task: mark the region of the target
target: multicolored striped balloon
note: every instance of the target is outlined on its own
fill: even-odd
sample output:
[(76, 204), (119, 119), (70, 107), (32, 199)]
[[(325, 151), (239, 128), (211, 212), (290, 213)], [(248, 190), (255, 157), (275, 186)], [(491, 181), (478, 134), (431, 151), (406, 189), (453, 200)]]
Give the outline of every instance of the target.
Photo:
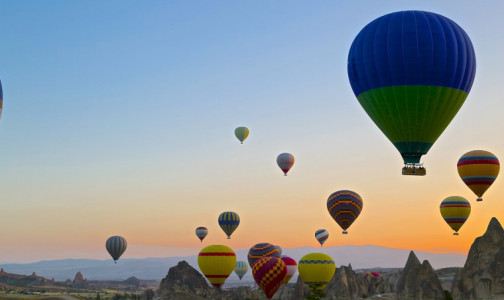
[(295, 260), (288, 256), (284, 255), (281, 256), (282, 261), (286, 264), (287, 270), (287, 274), (284, 279), (283, 282), (283, 284), (287, 284), (296, 272), (297, 270), (297, 263)]
[(324, 242), (328, 239), (329, 235), (328, 231), (324, 229), (320, 229), (315, 232), (315, 238), (317, 239), (321, 246), (323, 246)]
[(463, 225), (466, 221), (470, 214), (471, 210), (471, 206), (469, 201), (462, 197), (458, 196), (450, 196), (443, 200), (440, 206), (440, 211), (443, 218), (448, 225), (455, 231), (453, 234), (458, 236), (458, 231)]
[(282, 153), (277, 156), (277, 163), (280, 168), (284, 173), (284, 176), (287, 176), (287, 174), (292, 167), (295, 161), (294, 157), (292, 154), (288, 153)]
[(240, 219), (237, 213), (233, 212), (222, 212), (218, 218), (218, 222), (223, 231), (226, 233), (228, 239), (230, 239), (232, 234), (237, 228), (240, 222)]
[(240, 141), (242, 145), (243, 143), (243, 141), (248, 137), (249, 133), (249, 129), (246, 127), (237, 127), (235, 130), (235, 135)]
[(406, 165), (418, 165), (422, 155), (426, 154), (457, 113), (470, 92), (475, 77), (476, 65), (476, 57), (470, 38), (460, 26), (450, 19), (435, 13), (423, 11), (398, 11), (379, 17), (364, 27), (355, 38), (349, 51), (347, 69), (350, 82), (354, 93), (363, 108), (373, 121), (399, 151)]
[(265, 295), (268, 299), (271, 299), (280, 287), (284, 279), (287, 274), (287, 268), (284, 262), (280, 258), (276, 257), (262, 257), (256, 261), (252, 268), (252, 273), (255, 281), (263, 291)]
[(302, 257), (298, 265), (299, 274), (304, 283), (308, 285), (312, 292), (323, 290), (330, 281), (335, 274), (336, 266), (332, 258), (326, 254), (318, 253), (311, 253)]
[(463, 155), (459, 160), (457, 164), (457, 169), (461, 178), (468, 187), (478, 196), (477, 201), (483, 201), (482, 196), (495, 180), (500, 170), (500, 166), (498, 158), (490, 152), (482, 150), (474, 150)]
[(254, 263), (259, 259), (263, 257), (270, 257), (268, 256), (280, 257), (280, 253), (278, 249), (273, 245), (269, 243), (259, 243), (250, 248), (250, 249), (248, 253), (248, 261), (250, 266), (253, 267)]
[(327, 201), (327, 208), (329, 212), (332, 217), (336, 222), (343, 230), (343, 234), (347, 234), (346, 228), (347, 230), (357, 218), (361, 212), (363, 207), (363, 202), (361, 197), (356, 193), (352, 191), (346, 190), (340, 190), (330, 195)]
[(197, 227), (195, 231), (196, 235), (200, 240), (202, 243), (202, 240), (206, 237), (208, 233), (208, 229), (205, 227)]
[(125, 251), (127, 247), (127, 243), (125, 239), (123, 237), (119, 236), (112, 236), (107, 239), (106, 244), (106, 248), (108, 252), (112, 257), (115, 263), (117, 263), (117, 261), (120, 257)]
[(232, 249), (223, 245), (212, 245), (206, 247), (201, 250), (198, 256), (198, 265), (201, 271), (211, 284), (219, 289), (234, 269), (236, 262), (236, 255)]
[(241, 280), (243, 276), (247, 273), (248, 269), (248, 266), (246, 262), (242, 261), (237, 261), (235, 267), (234, 271), (239, 278)]
[(277, 248), (279, 252), (279, 254), (281, 257), (283, 250), (279, 245), (275, 245), (275, 248)]

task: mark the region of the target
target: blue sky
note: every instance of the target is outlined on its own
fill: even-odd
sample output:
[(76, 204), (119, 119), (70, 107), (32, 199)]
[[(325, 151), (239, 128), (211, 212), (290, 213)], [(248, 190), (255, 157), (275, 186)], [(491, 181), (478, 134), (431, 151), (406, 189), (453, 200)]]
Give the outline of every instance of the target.
[[(90, 244), (89, 256), (102, 255), (104, 241), (109, 235), (124, 234), (133, 245), (198, 248), (197, 240), (191, 235), (195, 227), (214, 221), (222, 210), (233, 209), (258, 220), (274, 220), (271, 235), (291, 246), (305, 245), (304, 238), (298, 241), (287, 240), (288, 224), (311, 224), (307, 231), (330, 226), (338, 232), (323, 206), (327, 195), (341, 188), (355, 189), (366, 199), (380, 196), (398, 199), (433, 186), (432, 205), (434, 211), (443, 197), (455, 193), (473, 197), (460, 182), (453, 165), (461, 154), (473, 149), (484, 148), (498, 155), (504, 153), (501, 84), (504, 43), (504, 3), (496, 1), (150, 1), (0, 1), (0, 76), (4, 90), (4, 108), (0, 126), (0, 191), (4, 209), (0, 210), (0, 226), (14, 228), (4, 235), (6, 259), (22, 260), (43, 258), (30, 252), (30, 242), (45, 244), (48, 250), (63, 249), (57, 257), (84, 256), (78, 249)], [(424, 159), (430, 176), (424, 179), (400, 177), (401, 156), (361, 109), (351, 90), (346, 73), (346, 60), (351, 42), (363, 26), (383, 14), (406, 9), (433, 11), (451, 18), (466, 30), (473, 42), (477, 58), (476, 77), (472, 92), (457, 116)], [(275, 165), (276, 154), (291, 151), (297, 158), (289, 183)], [(244, 230), (252, 239), (237, 240), (235, 247), (242, 247), (259, 241), (261, 232), (271, 229), (255, 224)], [(241, 149), (232, 133), (236, 126), (249, 126), (252, 134)], [(452, 249), (450, 245), (441, 243), (423, 247), (413, 243), (402, 246), (429, 249)], [(490, 205), (476, 228), (481, 229), (495, 210)], [(475, 233), (452, 248), (460, 252), (475, 238)], [(320, 213), (297, 215), (320, 201)], [(414, 196), (396, 209), (415, 208), (418, 201)], [(364, 236), (341, 243), (378, 243)], [(275, 220), (275, 210), (290, 207), (293, 211)], [(406, 222), (410, 217), (385, 216), (391, 223)], [(399, 248), (402, 237), (400, 233), (378, 238), (396, 240)], [(440, 184), (451, 187), (446, 195), (440, 191)], [(504, 195), (504, 190), (494, 186), (495, 195)], [(272, 211), (261, 215), (263, 205)], [(418, 223), (413, 230), (426, 226)]]

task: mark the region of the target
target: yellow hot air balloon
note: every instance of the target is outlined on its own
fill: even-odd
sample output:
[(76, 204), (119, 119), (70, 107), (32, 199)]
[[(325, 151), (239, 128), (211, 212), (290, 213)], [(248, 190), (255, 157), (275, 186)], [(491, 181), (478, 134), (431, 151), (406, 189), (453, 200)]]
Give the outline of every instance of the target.
[(469, 201), (462, 197), (458, 196), (450, 196), (443, 200), (440, 206), (440, 211), (443, 218), (450, 227), (455, 231), (453, 234), (458, 236), (458, 231), (463, 225), (466, 221), (470, 214), (471, 210), (471, 206)]
[(498, 158), (490, 152), (482, 150), (474, 150), (463, 155), (459, 160), (457, 164), (457, 169), (461, 178), (468, 187), (478, 196), (477, 201), (483, 201), (482, 196), (495, 180), (500, 170), (500, 166)]
[(201, 250), (198, 256), (198, 265), (201, 271), (211, 284), (217, 288), (219, 288), (233, 271), (236, 263), (236, 255), (232, 249), (223, 245), (212, 245), (206, 247)]
[(336, 266), (332, 258), (326, 254), (318, 253), (311, 253), (306, 255), (301, 258), (298, 264), (298, 268), (299, 274), (304, 283), (308, 285), (312, 292), (320, 291), (323, 290), (335, 274)]

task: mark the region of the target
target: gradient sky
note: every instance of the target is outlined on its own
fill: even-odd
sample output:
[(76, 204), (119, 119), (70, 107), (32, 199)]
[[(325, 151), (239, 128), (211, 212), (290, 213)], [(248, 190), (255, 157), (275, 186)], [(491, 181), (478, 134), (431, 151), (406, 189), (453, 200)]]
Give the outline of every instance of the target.
[[(331, 233), (326, 246), (374, 244), (389, 247), (466, 254), (473, 240), (484, 232), (492, 215), (504, 222), (504, 191), (502, 174), (479, 203), (457, 175), (456, 163), (461, 155), (473, 149), (489, 150), (504, 161), (502, 74), (504, 67), (504, 1), (486, 1), (196, 1), (4, 1), (0, 3), (0, 76), (4, 91), (4, 108), (0, 126), (0, 261), (29, 261), (60, 258), (109, 258), (103, 246), (109, 235), (123, 235), (130, 245), (123, 257), (167, 256), (197, 253), (202, 246), (193, 231), (198, 226), (206, 226), (210, 232), (203, 245), (219, 243), (241, 250), (259, 242), (270, 242), (286, 248), (317, 245), (313, 231), (324, 227)], [(355, 36), (367, 23), (387, 13), (410, 9), (431, 11), (449, 17), (466, 30), (474, 45), (477, 58), (476, 78), (469, 97), (453, 121), (422, 160), (427, 168), (427, 177), (401, 176), (402, 157), (361, 108), (351, 90), (346, 71), (348, 50)], [(326, 209), (327, 196), (340, 189), (351, 189), (363, 196), (363, 212), (345, 237)], [(456, 238), (439, 214), (439, 203), (451, 194), (470, 198), (473, 212)], [(229, 209), (238, 213), (242, 223), (229, 241), (216, 223), (218, 214)], [(297, 159), (287, 178), (276, 166), (277, 154), (290, 151)], [(237, 126), (248, 126), (252, 133), (241, 146), (232, 133)]]

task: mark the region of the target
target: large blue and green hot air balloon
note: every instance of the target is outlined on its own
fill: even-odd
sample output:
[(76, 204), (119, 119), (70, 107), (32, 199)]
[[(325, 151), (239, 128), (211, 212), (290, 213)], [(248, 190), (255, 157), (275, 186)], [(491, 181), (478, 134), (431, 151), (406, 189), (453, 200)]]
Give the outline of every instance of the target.
[(400, 152), (406, 165), (402, 174), (425, 175), (425, 169), (421, 168), (420, 159), (422, 155), (426, 154), (456, 114), (464, 102), (472, 86), (476, 68), (476, 61), (473, 46), (466, 32), (452, 20), (434, 13), (421, 11), (400, 11), (377, 18), (363, 28), (352, 43), (348, 58), (348, 75), (353, 91), (361, 105), (374, 122)]

